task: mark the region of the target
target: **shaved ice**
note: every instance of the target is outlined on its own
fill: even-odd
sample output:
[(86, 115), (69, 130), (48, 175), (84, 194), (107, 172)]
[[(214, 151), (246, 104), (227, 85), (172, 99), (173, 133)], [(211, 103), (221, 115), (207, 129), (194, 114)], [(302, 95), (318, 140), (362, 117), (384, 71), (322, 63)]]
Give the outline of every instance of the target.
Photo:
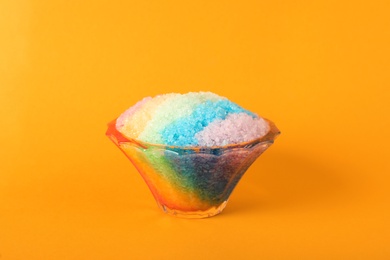
[(263, 137), (269, 130), (269, 125), (264, 119), (254, 113), (247, 110), (225, 98), (210, 92), (191, 92), (186, 94), (180, 94), (174, 93), (159, 95), (155, 97), (147, 97), (140, 101), (120, 115), (116, 121), (116, 127), (118, 131), (128, 138), (150, 143), (184, 147), (204, 147), (223, 146), (248, 142)]

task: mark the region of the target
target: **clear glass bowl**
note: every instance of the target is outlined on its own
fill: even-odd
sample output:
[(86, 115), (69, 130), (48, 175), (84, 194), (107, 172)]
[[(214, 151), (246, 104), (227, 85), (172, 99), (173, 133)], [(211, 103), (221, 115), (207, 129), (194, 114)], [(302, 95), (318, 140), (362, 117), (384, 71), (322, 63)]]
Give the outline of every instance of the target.
[(159, 207), (165, 212), (175, 216), (189, 218), (201, 218), (214, 216), (224, 209), (233, 190), (243, 175), (249, 167), (273, 142), (280, 133), (272, 121), (266, 120), (269, 124), (270, 130), (264, 137), (248, 142), (218, 147), (181, 147), (147, 143), (125, 137), (115, 128), (115, 120), (109, 123), (106, 134), (128, 158), (134, 165), (145, 181), (153, 195)]

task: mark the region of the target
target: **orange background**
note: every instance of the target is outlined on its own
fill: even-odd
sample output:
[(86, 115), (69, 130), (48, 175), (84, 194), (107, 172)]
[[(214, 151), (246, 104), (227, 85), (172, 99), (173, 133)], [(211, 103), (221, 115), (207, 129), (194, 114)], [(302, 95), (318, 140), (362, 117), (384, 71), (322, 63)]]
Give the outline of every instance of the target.
[[(390, 259), (389, 164), (390, 36), (389, 1), (76, 1), (2, 0), (0, 4), (0, 105), (1, 127), (0, 146), (0, 259), (239, 259), (386, 259)], [(234, 192), (224, 212), (210, 219), (192, 220), (173, 218), (160, 212), (151, 194), (133, 166), (105, 135), (106, 124), (143, 97), (162, 93), (195, 91), (208, 90), (227, 97), (246, 108), (274, 121), (283, 133), (276, 142), (248, 171)]]

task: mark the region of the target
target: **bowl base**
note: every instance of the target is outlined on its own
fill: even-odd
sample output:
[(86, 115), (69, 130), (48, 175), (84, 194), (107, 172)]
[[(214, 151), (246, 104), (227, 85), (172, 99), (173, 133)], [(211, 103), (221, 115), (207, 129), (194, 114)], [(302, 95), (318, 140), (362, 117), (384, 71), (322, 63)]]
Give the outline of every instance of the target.
[(206, 210), (192, 211), (183, 211), (175, 209), (171, 209), (164, 205), (159, 204), (159, 206), (162, 210), (165, 213), (169, 215), (181, 218), (189, 218), (193, 219), (198, 218), (205, 218), (214, 216), (222, 212), (225, 207), (226, 207), (227, 201), (227, 200), (223, 202), (223, 203), (216, 207), (210, 207), (212, 208)]

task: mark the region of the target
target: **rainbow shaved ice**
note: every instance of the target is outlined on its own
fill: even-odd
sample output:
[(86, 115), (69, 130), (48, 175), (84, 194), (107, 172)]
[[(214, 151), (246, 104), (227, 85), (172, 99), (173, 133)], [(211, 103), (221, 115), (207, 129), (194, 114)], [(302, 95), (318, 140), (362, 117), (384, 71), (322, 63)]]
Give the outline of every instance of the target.
[(173, 93), (144, 98), (121, 114), (117, 119), (110, 123), (106, 134), (125, 154), (135, 166), (147, 184), (160, 208), (165, 212), (172, 215), (189, 218), (200, 218), (213, 216), (221, 212), (225, 207), (229, 197), (238, 182), (249, 167), (273, 142), (280, 132), (273, 123), (247, 110), (223, 97), (210, 92), (192, 92), (185, 94), (179, 94)]
[(124, 112), (117, 120), (116, 127), (122, 134), (128, 138), (134, 139), (149, 143), (160, 144), (174, 146), (203, 146), (207, 147), (216, 146), (222, 146), (250, 141), (263, 136), (268, 132), (269, 128), (268, 124), (264, 119), (232, 102), (225, 98), (209, 92), (197, 92), (199, 93), (175, 94), (170, 94), (160, 95), (153, 98), (149, 97), (145, 98)]

